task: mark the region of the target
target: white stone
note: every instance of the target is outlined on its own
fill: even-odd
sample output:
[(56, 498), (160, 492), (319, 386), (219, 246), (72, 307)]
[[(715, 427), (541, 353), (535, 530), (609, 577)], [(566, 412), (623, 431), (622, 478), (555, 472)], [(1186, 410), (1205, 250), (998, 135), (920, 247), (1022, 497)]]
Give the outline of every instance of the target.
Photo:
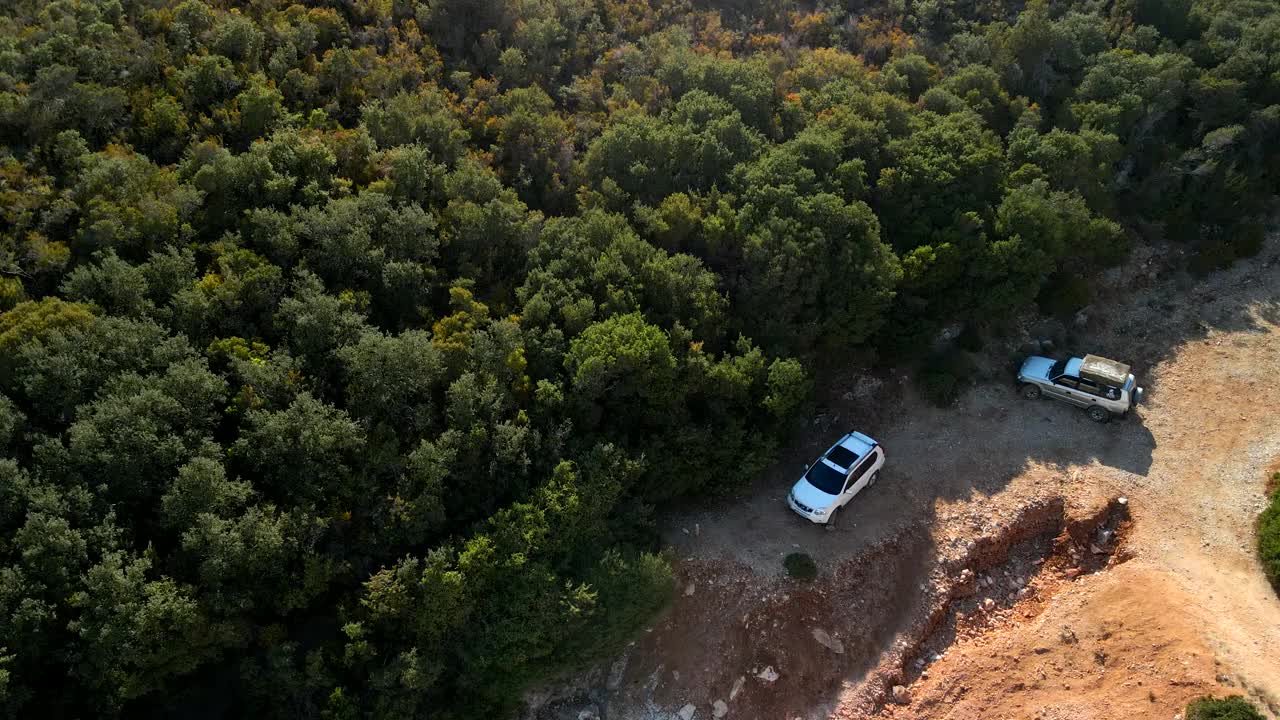
[(692, 704), (687, 704), (682, 707), (678, 713), (678, 716), (683, 720), (692, 720), (696, 712), (696, 707)]
[(726, 716), (729, 711), (727, 704), (722, 699), (717, 699), (713, 705), (713, 717), (717, 719), (717, 720)]
[(812, 634), (815, 640), (820, 644), (837, 654), (843, 654), (844, 650), (842, 642), (837, 639), (832, 638), (828, 633), (823, 630), (818, 628), (814, 628)]

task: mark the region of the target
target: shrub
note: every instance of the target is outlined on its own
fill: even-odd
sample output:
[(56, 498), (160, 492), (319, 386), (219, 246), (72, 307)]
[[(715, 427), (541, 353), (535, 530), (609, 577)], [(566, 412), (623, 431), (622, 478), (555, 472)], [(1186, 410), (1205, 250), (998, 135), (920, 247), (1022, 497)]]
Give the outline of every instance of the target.
[(1083, 277), (1070, 273), (1058, 272), (1051, 275), (1041, 289), (1037, 301), (1042, 314), (1062, 318), (1069, 317), (1089, 303), (1092, 294), (1088, 283)]
[(817, 574), (817, 568), (814, 559), (806, 553), (790, 553), (784, 560), (784, 565), (790, 578), (805, 582), (813, 581)]
[[(1269, 505), (1260, 516), (1258, 531), (1259, 555), (1265, 573), (1273, 586), (1280, 590), (1280, 486), (1274, 491)], [(1273, 475), (1273, 484), (1280, 480), (1280, 471)]]
[(966, 324), (956, 339), (957, 346), (961, 349), (970, 352), (979, 352), (984, 348), (985, 342), (981, 333), (975, 324)]
[(1220, 699), (1206, 696), (1192, 702), (1187, 706), (1185, 714), (1186, 720), (1265, 720), (1264, 716), (1250, 703), (1241, 696), (1232, 696)]
[(946, 407), (955, 403), (963, 390), (972, 380), (976, 372), (976, 367), (971, 357), (958, 348), (933, 354), (926, 358), (916, 375), (916, 381), (922, 395), (931, 403), (940, 407)]

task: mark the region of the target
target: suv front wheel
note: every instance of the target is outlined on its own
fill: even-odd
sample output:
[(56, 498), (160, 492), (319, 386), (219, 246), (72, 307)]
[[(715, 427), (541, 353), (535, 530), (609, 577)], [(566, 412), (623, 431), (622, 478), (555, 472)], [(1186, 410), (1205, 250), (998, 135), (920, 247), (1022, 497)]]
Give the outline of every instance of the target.
[(1033, 384), (1027, 384), (1023, 385), (1020, 391), (1022, 396), (1027, 399), (1032, 400), (1038, 399), (1041, 395), (1041, 391), (1039, 387)]
[(1099, 406), (1093, 406), (1087, 409), (1087, 413), (1088, 417), (1095, 422), (1102, 423), (1108, 422), (1112, 414), (1104, 408)]

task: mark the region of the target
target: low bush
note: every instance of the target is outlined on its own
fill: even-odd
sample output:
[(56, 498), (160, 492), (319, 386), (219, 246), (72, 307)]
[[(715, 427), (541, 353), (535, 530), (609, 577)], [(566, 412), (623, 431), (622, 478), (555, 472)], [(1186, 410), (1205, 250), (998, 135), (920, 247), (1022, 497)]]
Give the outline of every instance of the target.
[(979, 352), (984, 348), (985, 344), (982, 334), (978, 329), (976, 325), (971, 324), (967, 324), (959, 334), (956, 340), (956, 344), (960, 349), (971, 352)]
[(784, 565), (789, 576), (793, 579), (805, 582), (811, 581), (817, 576), (817, 568), (814, 559), (809, 555), (805, 553), (790, 553), (784, 560)]
[(958, 348), (946, 351), (935, 353), (926, 358), (916, 374), (916, 381), (920, 392), (929, 402), (940, 407), (946, 407), (955, 403), (965, 387), (971, 383), (977, 371), (974, 360), (966, 353)]
[(1060, 318), (1069, 318), (1091, 301), (1091, 291), (1088, 281), (1076, 274), (1064, 272), (1058, 272), (1051, 275), (1042, 287), (1037, 299), (1040, 310), (1045, 315)]
[(1240, 696), (1232, 696), (1225, 698), (1217, 699), (1206, 696), (1192, 702), (1187, 706), (1185, 714), (1186, 720), (1265, 720), (1264, 716), (1249, 702)]
[[(1259, 555), (1265, 573), (1272, 584), (1280, 592), (1280, 487), (1276, 487), (1272, 494), (1271, 501), (1260, 517), (1258, 528)], [(1273, 486), (1280, 482), (1280, 471), (1272, 476)]]
[(1216, 235), (1200, 243), (1199, 249), (1189, 260), (1188, 267), (1194, 274), (1202, 275), (1228, 266), (1238, 259), (1255, 256), (1262, 248), (1265, 238), (1265, 227), (1259, 223), (1243, 223), (1226, 234)]

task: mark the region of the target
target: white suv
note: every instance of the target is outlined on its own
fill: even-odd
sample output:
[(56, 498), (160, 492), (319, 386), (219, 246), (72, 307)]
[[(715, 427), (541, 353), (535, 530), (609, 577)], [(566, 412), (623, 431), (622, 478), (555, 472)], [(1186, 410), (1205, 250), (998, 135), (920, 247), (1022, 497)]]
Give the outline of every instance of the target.
[(790, 508), (803, 517), (815, 523), (830, 525), (834, 523), (837, 512), (863, 489), (875, 484), (885, 459), (885, 454), (881, 446), (871, 438), (859, 432), (852, 432), (839, 440), (808, 468), (800, 480), (795, 483), (787, 499)]
[(1128, 365), (1093, 355), (1056, 361), (1047, 357), (1031, 356), (1024, 361), (1017, 376), (1021, 394), (1028, 399), (1046, 397), (1066, 402), (1085, 409), (1089, 418), (1097, 422), (1106, 422), (1115, 415), (1124, 416), (1142, 397), (1143, 389), (1137, 385)]

